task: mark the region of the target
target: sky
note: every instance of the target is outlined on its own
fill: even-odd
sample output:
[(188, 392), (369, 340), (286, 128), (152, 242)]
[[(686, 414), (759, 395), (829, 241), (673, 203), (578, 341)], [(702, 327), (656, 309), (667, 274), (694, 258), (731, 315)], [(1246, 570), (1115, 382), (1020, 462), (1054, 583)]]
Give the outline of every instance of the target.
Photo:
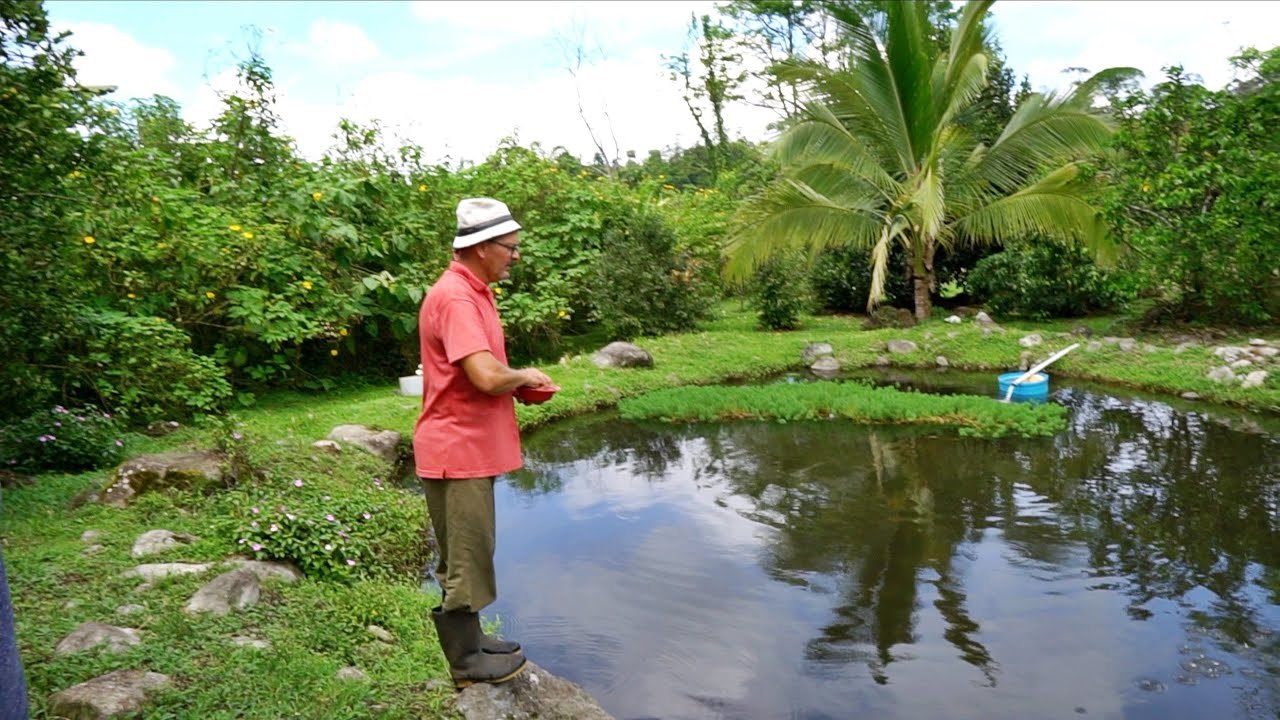
[[(161, 93), (179, 102), (188, 121), (202, 126), (219, 111), (218, 92), (235, 88), (235, 65), (255, 45), (273, 72), (283, 126), (305, 156), (316, 159), (330, 146), (339, 118), (380, 123), (392, 135), (422, 145), (429, 162), (481, 161), (508, 135), (548, 150), (561, 146), (588, 161), (596, 150), (586, 123), (609, 154), (687, 147), (698, 142), (697, 130), (681, 98), (680, 89), (663, 70), (663, 57), (683, 51), (690, 14), (714, 13), (715, 2), (696, 0), (524, 1), (482, 0), (359, 1), (48, 0), (45, 6), (56, 29), (72, 31), (69, 43), (85, 53), (75, 63), (82, 84), (119, 86), (110, 98), (119, 101)], [(1216, 89), (1233, 79), (1228, 58), (1244, 46), (1280, 46), (1280, 0), (1227, 1), (1004, 0), (993, 8), (994, 27), (1010, 66), (1037, 89), (1060, 88), (1070, 81), (1063, 68), (1138, 67), (1154, 83), (1165, 66), (1179, 63)], [(725, 111), (730, 133), (754, 140), (768, 140), (774, 113), (739, 101)]]

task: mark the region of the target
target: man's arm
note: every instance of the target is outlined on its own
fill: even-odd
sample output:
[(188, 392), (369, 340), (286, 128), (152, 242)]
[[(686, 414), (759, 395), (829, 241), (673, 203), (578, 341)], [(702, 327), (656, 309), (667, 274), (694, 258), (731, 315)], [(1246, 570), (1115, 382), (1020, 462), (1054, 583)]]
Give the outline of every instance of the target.
[(551, 378), (537, 368), (527, 368), (516, 370), (498, 361), (492, 353), (486, 350), (468, 355), (460, 361), (462, 368), (473, 385), (481, 391), (491, 395), (500, 395), (509, 393), (522, 386), (535, 387), (552, 384)]

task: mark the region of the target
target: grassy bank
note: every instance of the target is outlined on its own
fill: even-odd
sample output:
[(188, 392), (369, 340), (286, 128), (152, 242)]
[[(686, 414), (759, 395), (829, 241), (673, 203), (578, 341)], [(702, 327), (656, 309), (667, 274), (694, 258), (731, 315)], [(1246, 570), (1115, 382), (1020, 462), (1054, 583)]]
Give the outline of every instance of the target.
[[(200, 540), (146, 562), (217, 561), (238, 551), (249, 508), (279, 500), (322, 508), (331, 496), (350, 495), (406, 526), (390, 538), (413, 544), (426, 517), (419, 498), (393, 486), (387, 465), (352, 450), (332, 457), (310, 447), (337, 424), (358, 423), (409, 432), (419, 400), (395, 395), (393, 378), (385, 386), (320, 395), (278, 393), (237, 414), (245, 452), (264, 477), (237, 490), (208, 496), (180, 493), (148, 495), (125, 511), (89, 503), (73, 507), (75, 496), (106, 478), (107, 472), (40, 476), (33, 485), (6, 490), (0, 524), (18, 614), (19, 636), (37, 718), (51, 693), (115, 669), (146, 669), (171, 675), (175, 686), (154, 696), (145, 718), (448, 717), (447, 671), (425, 616), (435, 599), (419, 591), (419, 577), (410, 569), (419, 556), (385, 558), (381, 566), (343, 580), (308, 579), (295, 585), (268, 584), (256, 607), (220, 618), (186, 616), (182, 604), (211, 576), (168, 578), (145, 592), (119, 573), (139, 563), (128, 555), (135, 537), (157, 527), (198, 535)], [(620, 371), (597, 369), (585, 353), (545, 368), (564, 389), (549, 404), (517, 408), (525, 429), (614, 404), (653, 390), (764, 377), (798, 367), (801, 349), (811, 342), (829, 342), (846, 367), (874, 365), (888, 339), (908, 339), (920, 346), (916, 352), (891, 356), (896, 366), (933, 367), (940, 354), (955, 368), (994, 371), (1017, 368), (1024, 334), (1040, 331), (1046, 342), (1032, 351), (1038, 359), (1079, 339), (1065, 333), (1079, 323), (1005, 324), (1005, 333), (986, 336), (971, 322), (953, 326), (938, 320), (913, 329), (862, 331), (859, 318), (815, 318), (790, 334), (759, 332), (748, 314), (732, 310), (697, 333), (638, 341), (657, 359), (653, 369)], [(1138, 349), (1125, 352), (1113, 343), (1091, 352), (1082, 347), (1053, 366), (1054, 375), (1100, 380), (1171, 395), (1192, 390), (1205, 400), (1268, 413), (1280, 413), (1280, 378), (1270, 377), (1262, 387), (1247, 390), (1206, 380), (1205, 371), (1220, 363), (1210, 344), (1175, 352), (1171, 339), (1138, 337)], [(126, 653), (55, 656), (54, 645), (86, 620), (142, 629), (144, 643)], [(212, 445), (222, 431), (212, 424), (191, 426), (164, 438), (129, 437), (129, 454)], [(368, 681), (337, 681), (336, 670), (352, 664), (365, 671)], [(1086, 321), (1096, 338), (1120, 334), (1106, 318)], [(102, 552), (85, 556), (84, 531), (98, 530)], [(366, 631), (370, 624), (387, 629), (396, 641), (379, 645)], [(234, 636), (270, 641), (267, 651), (234, 645)], [(119, 616), (116, 609), (129, 603), (145, 606), (137, 615)], [(1220, 339), (1215, 344), (1241, 344), (1248, 336)]]

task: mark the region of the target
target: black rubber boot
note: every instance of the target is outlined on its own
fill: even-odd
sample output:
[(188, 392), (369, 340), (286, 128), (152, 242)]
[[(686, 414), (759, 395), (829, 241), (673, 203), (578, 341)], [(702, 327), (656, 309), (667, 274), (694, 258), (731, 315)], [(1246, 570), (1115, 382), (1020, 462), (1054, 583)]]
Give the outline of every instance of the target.
[(477, 614), (476, 630), (480, 635), (478, 642), (481, 650), (486, 653), (498, 655), (521, 653), (521, 647), (518, 642), (500, 639), (484, 633), (479, 623)]
[(526, 658), (520, 654), (492, 654), (481, 651), (480, 638), (484, 636), (480, 629), (478, 614), (461, 610), (445, 612), (435, 608), (431, 614), (442, 648), (450, 666), (451, 675), (456, 687), (461, 689), (475, 683), (500, 684), (513, 678), (525, 668)]

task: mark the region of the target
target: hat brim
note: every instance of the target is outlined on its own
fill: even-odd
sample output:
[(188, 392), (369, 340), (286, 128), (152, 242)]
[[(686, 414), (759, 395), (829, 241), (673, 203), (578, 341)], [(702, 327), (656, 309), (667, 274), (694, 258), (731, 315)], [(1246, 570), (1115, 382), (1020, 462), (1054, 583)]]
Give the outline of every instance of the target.
[(515, 220), (509, 220), (497, 225), (469, 234), (455, 237), (453, 244), (453, 249), (460, 249), (468, 247), (521, 230), (521, 226)]

